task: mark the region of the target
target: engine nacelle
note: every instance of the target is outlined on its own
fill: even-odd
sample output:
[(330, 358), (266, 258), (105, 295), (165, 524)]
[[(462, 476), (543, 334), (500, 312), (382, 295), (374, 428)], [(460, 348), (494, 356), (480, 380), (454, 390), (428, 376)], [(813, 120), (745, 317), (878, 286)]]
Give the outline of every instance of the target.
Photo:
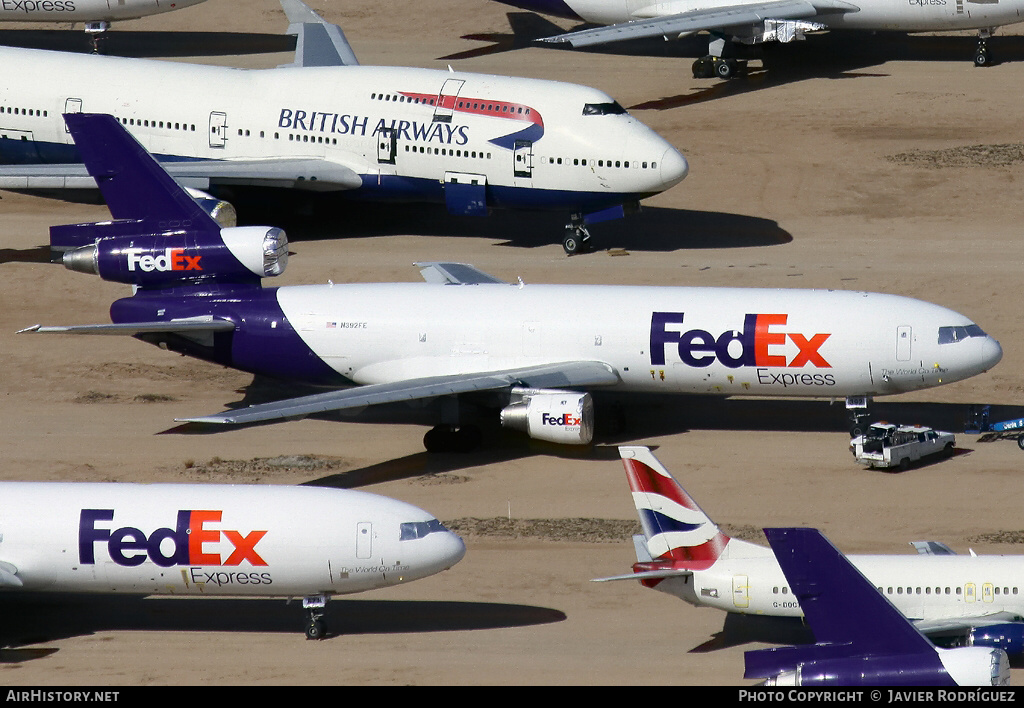
[(114, 236), (98, 239), (95, 243), (63, 253), (63, 263), (68, 269), (98, 275), (105, 280), (147, 287), (158, 286), (166, 287), (180, 284), (204, 282), (248, 282), (281, 274), (286, 268), (288, 256), (288, 240), (283, 230), (272, 227), (251, 226), (220, 229), (219, 237), (209, 233), (184, 230), (153, 234)]
[(967, 647), (955, 649), (939, 649), (937, 656), (929, 653), (889, 656), (875, 655), (805, 661), (766, 680), (764, 686), (798, 686), (821, 685), (854, 686), (940, 685), (951, 680), (955, 685), (966, 686), (1005, 685), (1009, 679), (1009, 663), (1004, 651), (980, 647)]
[(592, 398), (589, 394), (571, 391), (513, 388), (512, 393), (512, 402), (500, 412), (501, 426), (524, 432), (532, 438), (563, 444), (586, 445), (593, 440), (594, 415)]
[(1011, 656), (1020, 655), (1024, 650), (1024, 624), (1016, 623), (1007, 623), (973, 628), (968, 632), (965, 642), (966, 646), (987, 647), (1001, 649)]
[(198, 203), (201, 208), (223, 228), (237, 227), (237, 212), (231, 203), (217, 198), (201, 190), (186, 187), (185, 191)]

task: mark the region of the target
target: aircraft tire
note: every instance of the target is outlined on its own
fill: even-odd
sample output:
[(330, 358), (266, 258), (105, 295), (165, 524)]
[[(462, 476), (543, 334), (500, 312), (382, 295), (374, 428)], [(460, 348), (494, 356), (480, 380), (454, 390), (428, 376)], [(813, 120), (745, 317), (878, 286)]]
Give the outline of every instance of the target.
[(728, 60), (721, 60), (715, 63), (714, 68), (715, 75), (719, 78), (725, 80), (732, 78), (735, 72), (735, 67), (734, 63)]
[(574, 235), (568, 235), (563, 241), (563, 248), (566, 254), (571, 256), (581, 252), (581, 241)]
[(307, 640), (320, 640), (324, 638), (325, 629), (324, 624), (321, 620), (317, 619), (318, 620), (312, 620), (306, 627), (305, 633)]
[(712, 78), (714, 74), (710, 57), (701, 57), (694, 61), (692, 66), (693, 78), (700, 79)]
[(974, 61), (975, 66), (980, 67), (987, 66), (989, 63), (989, 58), (986, 52), (980, 51), (975, 54)]

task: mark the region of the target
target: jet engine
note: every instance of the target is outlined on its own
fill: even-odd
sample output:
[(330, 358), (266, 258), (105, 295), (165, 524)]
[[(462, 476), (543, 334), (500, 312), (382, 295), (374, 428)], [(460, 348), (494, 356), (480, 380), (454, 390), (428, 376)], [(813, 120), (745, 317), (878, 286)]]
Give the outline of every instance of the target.
[(201, 208), (223, 228), (229, 228), (237, 226), (237, 212), (231, 203), (217, 198), (201, 190), (186, 187), (185, 191), (198, 203)]
[(1012, 656), (1019, 655), (1024, 651), (1024, 624), (1016, 623), (1007, 623), (973, 628), (966, 635), (965, 646), (988, 647), (1000, 649)]
[(220, 229), (219, 236), (206, 232), (176, 231), (152, 234), (111, 236), (99, 239), (94, 243), (63, 253), (63, 263), (68, 269), (98, 275), (105, 280), (143, 286), (170, 286), (192, 282), (246, 282), (279, 275), (286, 269), (288, 255), (288, 240), (283, 230), (271, 227), (252, 226)]
[(959, 686), (980, 686), (1003, 685), (1009, 678), (1008, 658), (1003, 650), (978, 647), (966, 647), (955, 649), (939, 649), (938, 662), (932, 653), (887, 656), (877, 655), (825, 658), (798, 663), (794, 669), (784, 671), (766, 680), (764, 686), (797, 686), (820, 685), (855, 686), (940, 685), (951, 680)]
[(571, 391), (513, 388), (511, 403), (500, 412), (501, 426), (527, 433), (532, 438), (563, 444), (585, 445), (592, 441), (594, 424), (593, 403), (590, 394)]

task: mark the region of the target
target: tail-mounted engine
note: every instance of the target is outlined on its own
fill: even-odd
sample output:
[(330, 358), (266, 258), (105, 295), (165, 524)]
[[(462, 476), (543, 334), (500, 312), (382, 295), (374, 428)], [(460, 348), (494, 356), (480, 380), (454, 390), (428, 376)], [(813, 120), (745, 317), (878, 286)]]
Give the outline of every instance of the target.
[(286, 268), (288, 256), (288, 240), (283, 230), (271, 227), (253, 226), (222, 228), (218, 234), (205, 231), (171, 230), (156, 234), (114, 235), (98, 238), (94, 243), (64, 252), (63, 263), (68, 269), (98, 275), (105, 280), (147, 287), (167, 287), (189, 283), (214, 282), (249, 282), (281, 274)]
[(592, 442), (594, 425), (594, 410), (590, 394), (571, 391), (515, 388), (512, 391), (512, 402), (500, 412), (501, 426), (527, 433), (532, 438), (558, 443), (584, 445)]

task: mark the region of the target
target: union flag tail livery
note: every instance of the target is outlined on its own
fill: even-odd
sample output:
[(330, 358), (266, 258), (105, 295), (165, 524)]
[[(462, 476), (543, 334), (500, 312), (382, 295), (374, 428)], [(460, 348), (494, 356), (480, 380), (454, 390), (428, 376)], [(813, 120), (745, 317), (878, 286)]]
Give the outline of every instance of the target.
[(731, 539), (723, 533), (690, 497), (646, 447), (620, 447), (620, 453), (643, 530), (649, 554), (659, 561), (680, 561), (694, 567), (706, 568), (719, 558)]

